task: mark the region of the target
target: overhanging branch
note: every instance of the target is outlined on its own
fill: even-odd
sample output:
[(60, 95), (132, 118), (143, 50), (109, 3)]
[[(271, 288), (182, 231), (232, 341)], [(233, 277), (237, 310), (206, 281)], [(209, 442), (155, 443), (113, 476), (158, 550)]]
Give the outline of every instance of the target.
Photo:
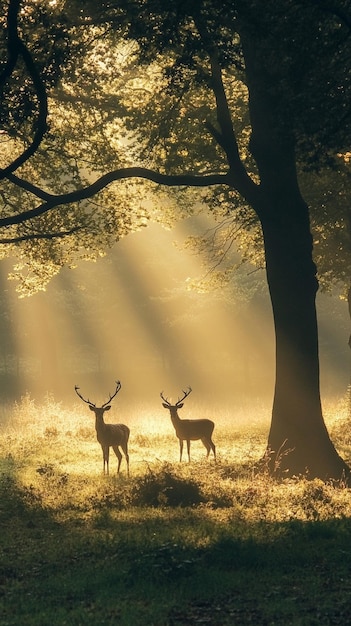
[(61, 205), (65, 205), (91, 198), (97, 193), (112, 183), (122, 179), (139, 178), (145, 179), (164, 186), (197, 187), (204, 187), (231, 183), (230, 182), (229, 174), (190, 175), (167, 175), (142, 167), (131, 167), (112, 171), (102, 176), (93, 183), (87, 187), (63, 194), (58, 195), (48, 194), (32, 184), (13, 175), (8, 176), (9, 180), (26, 190), (31, 192), (45, 201), (35, 208), (19, 213), (16, 215), (0, 218), (0, 227), (8, 226), (22, 223), (37, 217)]
[(6, 63), (3, 70), (0, 74), (0, 85), (4, 85), (8, 79), (12, 74), (17, 62), (19, 50), (17, 44), (18, 37), (17, 30), (17, 22), (20, 3), (20, 0), (10, 0), (7, 15), (7, 50), (8, 54)]
[(0, 244), (4, 244), (19, 243), (26, 241), (37, 240), (51, 240), (65, 237), (75, 233), (83, 228), (80, 225), (64, 231), (60, 231), (48, 233), (37, 233), (25, 234), (17, 236), (11, 237), (7, 237), (0, 238)]
[(8, 59), (4, 70), (0, 78), (0, 84), (5, 82), (12, 74), (17, 62), (19, 54), (22, 56), (25, 66), (33, 84), (38, 102), (38, 114), (36, 122), (36, 130), (33, 138), (28, 147), (10, 164), (5, 168), (0, 170), (0, 178), (5, 178), (9, 173), (13, 172), (34, 155), (42, 140), (46, 132), (47, 128), (48, 103), (47, 98), (46, 88), (37, 69), (30, 52), (20, 38), (18, 32), (18, 14), (20, 3), (18, 0), (14, 0), (9, 4), (7, 21), (8, 25)]
[(8, 173), (6, 177), (7, 179), (18, 187), (45, 201), (49, 201), (53, 196), (53, 195), (45, 191), (36, 185), (27, 180), (23, 179), (12, 173)]

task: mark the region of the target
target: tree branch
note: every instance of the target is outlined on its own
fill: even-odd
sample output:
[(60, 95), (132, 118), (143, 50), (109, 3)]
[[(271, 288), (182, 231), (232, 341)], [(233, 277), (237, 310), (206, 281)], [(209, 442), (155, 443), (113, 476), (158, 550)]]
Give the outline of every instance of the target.
[(58, 195), (48, 194), (30, 183), (12, 175), (8, 177), (13, 182), (19, 186), (33, 193), (46, 201), (35, 208), (8, 217), (0, 218), (0, 227), (19, 224), (44, 214), (50, 210), (64, 204), (69, 204), (90, 198), (113, 182), (123, 179), (136, 178), (142, 178), (161, 185), (168, 186), (195, 187), (205, 187), (230, 183), (229, 174), (190, 175), (168, 175), (157, 172), (141, 167), (131, 167), (112, 171), (102, 176), (93, 183), (87, 187), (63, 194)]
[(82, 226), (77, 226), (65, 231), (60, 231), (49, 233), (34, 233), (5, 238), (0, 238), (0, 244), (5, 244), (18, 243), (26, 241), (43, 239), (46, 240), (51, 240), (57, 238), (62, 238), (66, 236), (70, 235), (82, 229)]
[(232, 122), (231, 113), (229, 108), (223, 81), (221, 68), (218, 60), (216, 51), (210, 51), (211, 77), (212, 87), (216, 101), (216, 108), (217, 120), (220, 130), (220, 132), (209, 124), (209, 129), (219, 144), (224, 150), (227, 156), (230, 168), (231, 184), (250, 204), (255, 204), (258, 192), (258, 187), (248, 174), (240, 157), (238, 145)]
[(231, 116), (229, 109), (222, 77), (222, 71), (219, 64), (216, 52), (210, 53), (211, 75), (211, 82), (216, 101), (216, 108), (217, 120), (220, 130), (221, 140), (221, 144), (227, 155), (229, 163), (231, 167), (236, 167), (239, 161), (241, 162), (239, 154), (236, 136), (233, 127)]
[(20, 4), (19, 0), (14, 0), (9, 4), (8, 15), (8, 60), (3, 73), (0, 78), (0, 84), (9, 78), (13, 71), (17, 62), (19, 54), (21, 55), (34, 87), (38, 101), (38, 114), (36, 124), (36, 130), (32, 141), (28, 147), (9, 165), (5, 168), (0, 170), (0, 178), (4, 178), (10, 173), (16, 170), (34, 154), (39, 146), (47, 130), (47, 126), (48, 106), (46, 88), (37, 69), (32, 57), (29, 51), (18, 35), (18, 13)]
[(235, 189), (251, 204), (256, 204), (259, 188), (248, 174), (240, 157), (236, 135), (233, 126), (231, 113), (229, 107), (223, 82), (222, 71), (218, 58), (218, 53), (216, 48), (212, 41), (206, 25), (199, 14), (193, 16), (196, 26), (205, 48), (209, 57), (211, 72), (210, 80), (216, 103), (216, 114), (219, 131), (208, 121), (206, 125), (209, 131), (217, 142), (223, 149), (227, 157), (230, 169), (230, 180), (229, 184)]
[(7, 34), (8, 32), (7, 43), (8, 57), (4, 68), (0, 75), (0, 86), (4, 85), (13, 72), (17, 62), (18, 56), (18, 41), (17, 24), (20, 0), (10, 0), (7, 15)]
[(19, 187), (43, 200), (48, 201), (52, 199), (53, 195), (43, 190), (37, 186), (27, 180), (23, 179), (12, 173), (6, 175), (7, 179), (14, 184)]

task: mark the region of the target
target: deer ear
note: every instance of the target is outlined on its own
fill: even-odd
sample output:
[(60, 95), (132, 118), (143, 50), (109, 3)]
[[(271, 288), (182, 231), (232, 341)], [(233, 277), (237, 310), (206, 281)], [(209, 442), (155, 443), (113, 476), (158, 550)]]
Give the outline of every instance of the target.
[(183, 403), (179, 404), (178, 403), (177, 408), (182, 408), (183, 407)]
[(167, 409), (170, 407), (166, 404), (164, 403), (163, 403), (162, 402), (162, 406)]
[(95, 411), (94, 410), (95, 407), (94, 407), (90, 405), (89, 404), (89, 408), (91, 411)]
[(111, 406), (112, 405), (107, 405), (109, 406), (104, 407), (105, 412), (106, 411), (110, 410)]

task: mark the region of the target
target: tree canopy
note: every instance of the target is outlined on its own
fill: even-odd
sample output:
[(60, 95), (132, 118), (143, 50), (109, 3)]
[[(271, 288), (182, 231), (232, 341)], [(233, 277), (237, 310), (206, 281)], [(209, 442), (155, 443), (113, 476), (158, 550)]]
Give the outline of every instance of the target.
[[(275, 119), (294, 136), (299, 171), (309, 170), (308, 188), (313, 180), (312, 216), (320, 233), (317, 244), (334, 239), (328, 234), (330, 203), (325, 202), (329, 190), (320, 193), (321, 170), (332, 163), (334, 168), (333, 186), (339, 186), (338, 201), (345, 207), (347, 164), (340, 162), (340, 152), (347, 150), (349, 115), (349, 78), (345, 69), (349, 61), (349, 21), (347, 1), (331, 5), (310, 1), (301, 9), (299, 2), (284, 2), (278, 11), (275, 3), (221, 3), (220, 11), (212, 2), (196, 3), (173, 2), (166, 6), (153, 2), (4, 2), (1, 43), (5, 58), (0, 79), (1, 89), (2, 169), (2, 255), (17, 254), (19, 268), (30, 265), (33, 271), (19, 282), (25, 291), (42, 286), (64, 264), (75, 263), (79, 256), (95, 256), (124, 234), (145, 224), (152, 213), (154, 218), (168, 221), (196, 208), (198, 202), (206, 203), (218, 220), (234, 214), (245, 249), (245, 232), (251, 232), (247, 249), (252, 253), (252, 239), (260, 241), (256, 215), (235, 188), (227, 186), (228, 156), (223, 139), (226, 131), (234, 131), (239, 155), (253, 180), (257, 180), (257, 166), (252, 154), (245, 65), (237, 29), (238, 12), (259, 41), (269, 84), (274, 85)], [(159, 188), (132, 181), (105, 186), (115, 178), (112, 174), (102, 179), (100, 184), (83, 192), (93, 181), (107, 173), (137, 164), (165, 175), (204, 177), (195, 182), (204, 188), (195, 193), (159, 193)], [(334, 253), (326, 255), (324, 244), (317, 259), (327, 261), (328, 269), (319, 264), (321, 275), (333, 275)], [(224, 183), (206, 189), (207, 182)], [(230, 115), (225, 129), (225, 106)], [(340, 278), (340, 262), (334, 276)], [(213, 89), (217, 71), (218, 86)], [(168, 209), (162, 216), (162, 205)]]

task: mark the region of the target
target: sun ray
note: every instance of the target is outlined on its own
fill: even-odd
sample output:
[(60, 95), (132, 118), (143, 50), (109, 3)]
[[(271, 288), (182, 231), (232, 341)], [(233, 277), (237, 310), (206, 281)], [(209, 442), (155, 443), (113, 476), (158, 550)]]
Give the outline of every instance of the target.
[[(63, 269), (45, 291), (28, 298), (19, 299), (12, 282), (7, 282), (8, 262), (2, 265), (0, 381), (4, 396), (19, 397), (28, 391), (39, 399), (52, 392), (58, 400), (75, 402), (74, 385), (78, 383), (96, 402), (105, 401), (117, 378), (123, 383), (118, 403), (121, 407), (142, 404), (158, 408), (160, 390), (176, 398), (184, 386), (192, 385), (194, 400), (209, 407), (244, 407), (249, 402), (264, 401), (269, 409), (273, 393), (274, 377), (274, 343), (272, 313), (265, 288), (246, 292), (235, 275), (231, 284), (213, 293), (199, 293), (188, 287), (204, 272), (204, 258), (182, 247), (188, 236), (207, 225), (194, 219), (182, 220), (173, 230), (166, 230), (157, 223), (123, 239), (95, 263), (82, 261), (75, 270)], [(322, 380), (328, 380), (328, 394), (331, 387), (346, 388), (349, 376), (345, 343), (342, 347), (342, 319), (348, 322), (345, 312), (341, 311), (337, 334), (330, 314), (323, 314), (321, 327)], [(240, 279), (245, 284), (248, 279), (244, 274)], [(263, 271), (261, 285), (265, 285)]]

